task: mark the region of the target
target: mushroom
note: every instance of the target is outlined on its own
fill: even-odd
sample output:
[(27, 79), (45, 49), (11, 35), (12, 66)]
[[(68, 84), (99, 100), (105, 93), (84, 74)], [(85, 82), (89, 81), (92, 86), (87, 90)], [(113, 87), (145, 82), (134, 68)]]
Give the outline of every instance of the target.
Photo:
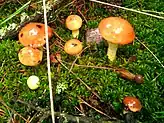
[(119, 44), (122, 45), (128, 44), (133, 42), (133, 41), (135, 37), (135, 33), (133, 28), (130, 23), (126, 20), (119, 17), (107, 17), (109, 18), (104, 18), (104, 19), (100, 21), (98, 28), (99, 28), (100, 33), (105, 40), (107, 41), (108, 45), (108, 49), (107, 53), (108, 57), (110, 60), (110, 61), (114, 61), (116, 57), (116, 55), (117, 49)]
[(19, 61), (24, 65), (29, 66), (36, 66), (37, 65), (42, 61), (43, 51), (39, 50), (40, 49), (35, 49), (31, 47), (25, 47), (21, 49), (18, 54)]
[(82, 51), (83, 45), (82, 47), (82, 42), (78, 41), (80, 40), (75, 39), (71, 39), (67, 41), (64, 46), (64, 51), (69, 54), (72, 55), (77, 55)]
[(141, 110), (142, 106), (140, 101), (135, 97), (130, 96), (126, 96), (123, 100), (124, 105), (131, 111), (133, 112), (137, 112)]
[(78, 38), (79, 33), (79, 29), (82, 25), (82, 20), (80, 16), (76, 15), (69, 15), (66, 19), (66, 27), (70, 30), (72, 30), (72, 34), (73, 38)]
[(33, 75), (31, 76), (27, 79), (27, 84), (30, 89), (34, 90), (38, 88), (40, 84), (39, 79), (37, 76)]
[[(26, 24), (21, 30), (19, 33), (19, 40), (22, 45), (26, 46), (30, 46), (35, 48), (40, 47), (41, 47), (46, 43), (45, 38), (45, 25), (41, 23), (38, 23), (33, 22)], [(49, 38), (51, 38), (53, 34), (53, 32), (51, 28), (49, 26), (48, 28), (48, 34)]]

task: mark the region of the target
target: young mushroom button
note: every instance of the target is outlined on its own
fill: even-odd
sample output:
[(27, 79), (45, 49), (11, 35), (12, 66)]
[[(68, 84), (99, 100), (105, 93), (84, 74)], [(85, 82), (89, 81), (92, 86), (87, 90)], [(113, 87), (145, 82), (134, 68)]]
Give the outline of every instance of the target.
[(80, 16), (76, 15), (69, 15), (66, 19), (66, 27), (70, 30), (72, 30), (72, 34), (73, 38), (78, 38), (79, 33), (79, 29), (82, 25), (82, 20)]
[(133, 28), (130, 23), (126, 20), (119, 17), (107, 17), (109, 18), (104, 18), (99, 24), (98, 28), (99, 28), (100, 33), (105, 40), (107, 41), (108, 45), (108, 49), (107, 53), (108, 57), (110, 60), (110, 61), (114, 61), (115, 57), (116, 59), (116, 55), (117, 49), (119, 44), (122, 45), (128, 44), (133, 42), (133, 41), (135, 37), (135, 33)]
[(38, 88), (40, 84), (39, 77), (38, 77), (34, 75), (30, 76), (27, 80), (27, 84), (28, 86), (31, 90), (34, 90)]
[(77, 55), (82, 51), (83, 45), (82, 47), (82, 42), (78, 41), (80, 40), (74, 39), (70, 39), (72, 40), (68, 40), (65, 44), (64, 47), (64, 51), (67, 53), (71, 55)]
[[(21, 29), (21, 31), (19, 33), (19, 40), (21, 44), (25, 46), (29, 46), (34, 48), (41, 47), (46, 43), (45, 40), (45, 25), (41, 23), (38, 23), (32, 22), (27, 24)], [(51, 38), (53, 34), (53, 32), (51, 28), (49, 26), (48, 28), (48, 34), (49, 38)]]
[(25, 47), (21, 49), (18, 54), (19, 61), (24, 65), (29, 66), (36, 66), (37, 65), (42, 61), (43, 51), (42, 51), (38, 49), (34, 49), (31, 47)]

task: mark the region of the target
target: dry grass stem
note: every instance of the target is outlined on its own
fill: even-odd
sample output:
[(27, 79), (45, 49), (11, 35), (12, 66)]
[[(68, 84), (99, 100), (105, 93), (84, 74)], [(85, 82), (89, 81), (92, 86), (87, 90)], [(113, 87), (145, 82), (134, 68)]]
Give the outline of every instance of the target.
[(96, 111), (101, 114), (113, 120), (116, 118), (114, 118), (109, 116), (105, 113), (96, 108), (88, 103), (80, 97), (78, 97), (82, 104), (83, 102), (85, 104)]
[(88, 48), (90, 47), (88, 46), (86, 47), (77, 55), (70, 68), (69, 73), (71, 71), (73, 67), (77, 60), (84, 51)]
[(153, 56), (158, 62), (161, 66), (163, 69), (164, 67), (164, 65), (162, 63), (152, 51), (143, 43), (137, 38), (135, 39), (146, 48)]
[(164, 17), (155, 15), (153, 14), (148, 13), (136, 10), (128, 8), (123, 7), (116, 5), (104, 2), (103, 2), (96, 0), (91, 0), (89, 1), (94, 2), (102, 4), (107, 5), (121, 9), (133, 12), (145, 15), (153, 17), (160, 19), (164, 19)]
[(8, 110), (11, 110), (13, 112), (21, 118), (26, 122), (28, 121), (21, 115), (13, 109), (8, 106), (7, 105), (2, 99), (1, 97), (0, 99), (0, 103), (5, 106)]

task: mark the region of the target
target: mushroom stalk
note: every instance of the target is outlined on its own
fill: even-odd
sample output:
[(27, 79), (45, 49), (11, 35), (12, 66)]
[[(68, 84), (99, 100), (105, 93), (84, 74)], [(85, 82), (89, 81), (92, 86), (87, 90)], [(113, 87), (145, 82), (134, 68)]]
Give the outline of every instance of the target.
[(108, 46), (107, 55), (109, 60), (113, 62), (114, 61), (116, 57), (116, 53), (118, 48), (118, 44), (113, 44), (115, 43), (108, 42)]
[(72, 30), (72, 34), (73, 38), (78, 38), (79, 34), (79, 29), (77, 30)]

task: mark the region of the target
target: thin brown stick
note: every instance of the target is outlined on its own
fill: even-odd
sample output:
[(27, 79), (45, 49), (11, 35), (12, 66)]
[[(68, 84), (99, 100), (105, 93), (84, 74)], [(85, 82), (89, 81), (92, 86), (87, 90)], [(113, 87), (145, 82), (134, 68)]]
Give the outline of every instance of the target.
[(12, 111), (21, 118), (26, 122), (28, 121), (21, 115), (13, 109), (8, 106), (7, 105), (3, 100), (4, 99), (0, 98), (0, 103), (4, 105), (7, 109)]
[(65, 39), (62, 39), (53, 29), (53, 32), (57, 38), (58, 38), (62, 41), (65, 42), (67, 42), (63, 40)]
[(137, 10), (124, 7), (123, 7), (116, 5), (104, 2), (103, 2), (96, 0), (89, 0), (92, 2), (96, 2), (97, 3), (106, 5), (114, 7), (125, 10), (137, 13), (149, 16), (154, 17), (159, 19), (163, 19), (164, 21), (164, 17), (155, 15), (153, 14), (148, 13), (140, 11)]
[(56, 39), (50, 46), (50, 48), (51, 50), (54, 45), (60, 48), (60, 49), (64, 49), (64, 46), (60, 44)]
[(76, 106), (74, 107), (84, 116), (86, 116), (82, 110), (81, 110)]
[(69, 70), (69, 74), (71, 72), (74, 65), (79, 57), (80, 56), (76, 56), (75, 60), (73, 61), (71, 66)]
[(110, 66), (108, 67), (96, 66), (91, 66), (85, 65), (75, 64), (75, 66), (83, 67), (90, 68), (102, 69), (109, 70), (114, 70), (115, 72), (116, 68)]
[(138, 74), (134, 74), (123, 68), (118, 68), (110, 66), (106, 67), (98, 66), (93, 66), (83, 65), (75, 64), (75, 66), (83, 67), (88, 68), (101, 69), (110, 70), (117, 73), (118, 75), (119, 73), (119, 76), (125, 79), (129, 80), (134, 81), (139, 84), (142, 84), (144, 81), (144, 77), (142, 75)]
[(161, 66), (163, 69), (164, 67), (164, 65), (162, 63), (152, 51), (143, 43), (136, 37), (136, 40), (146, 48), (153, 56), (158, 62)]
[(71, 71), (73, 67), (77, 60), (84, 51), (88, 48), (90, 47), (88, 46), (86, 47), (77, 55), (70, 68), (69, 73)]
[(99, 113), (113, 120), (116, 118), (111, 117), (105, 113), (96, 108), (88, 103), (80, 97), (78, 95), (78, 98), (82, 101), (80, 102), (85, 104)]
[(4, 79), (7, 74), (7, 72), (5, 72), (1, 79), (0, 83), (2, 83)]
[(32, 122), (32, 120), (36, 117), (37, 113), (37, 111), (29, 120), (30, 123)]
[(83, 18), (86, 24), (87, 23), (88, 23), (87, 19), (85, 17), (82, 12), (78, 9), (78, 11)]

